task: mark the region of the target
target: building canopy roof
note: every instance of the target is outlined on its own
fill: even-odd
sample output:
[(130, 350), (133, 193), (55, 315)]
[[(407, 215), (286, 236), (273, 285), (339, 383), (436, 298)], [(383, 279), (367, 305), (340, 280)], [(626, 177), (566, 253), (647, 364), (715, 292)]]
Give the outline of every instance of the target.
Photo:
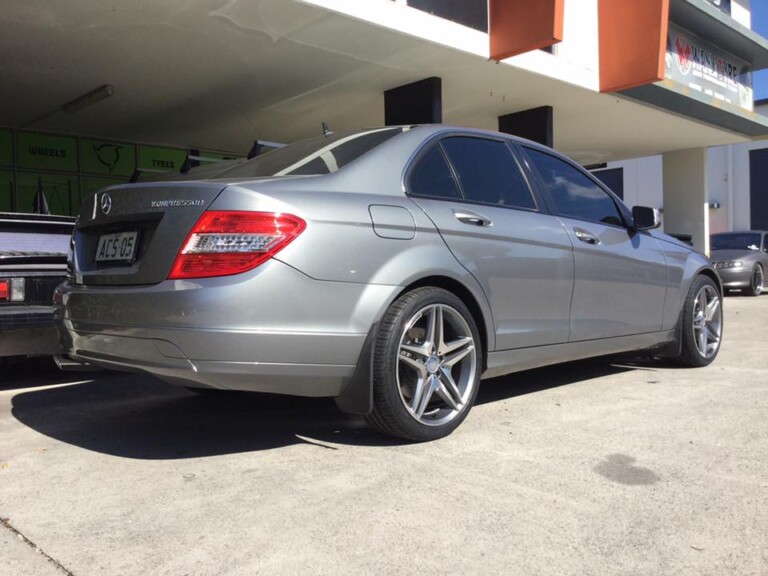
[[(328, 9), (318, 0), (239, 0), (213, 3), (208, 0), (106, 3), (101, 0), (80, 0), (75, 3), (16, 2), (5, 5), (0, 24), (0, 47), (5, 59), (0, 71), (0, 127), (69, 132), (108, 138), (215, 149), (247, 151), (255, 139), (288, 142), (320, 133), (323, 120), (335, 130), (384, 124), (384, 91), (433, 75), (443, 79), (443, 121), (449, 123), (496, 130), (498, 116), (546, 105), (555, 108), (555, 147), (587, 164), (654, 154), (672, 150), (738, 142), (746, 139), (736, 126), (727, 128), (669, 107), (665, 110), (614, 94), (607, 94), (537, 72), (537, 65), (553, 65), (553, 55), (540, 51), (525, 56), (526, 66), (488, 61), (488, 35), (392, 2), (371, 2), (376, 14), (361, 16), (363, 2), (344, 3), (360, 13), (350, 14)], [(69, 115), (62, 106), (102, 85), (114, 86), (114, 95)], [(431, 28), (427, 38), (405, 32), (400, 24), (405, 21), (413, 30)]]

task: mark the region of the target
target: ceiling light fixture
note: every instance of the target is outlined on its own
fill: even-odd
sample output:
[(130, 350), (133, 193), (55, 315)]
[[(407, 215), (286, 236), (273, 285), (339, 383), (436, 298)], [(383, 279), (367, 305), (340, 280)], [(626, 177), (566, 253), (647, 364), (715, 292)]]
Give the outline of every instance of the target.
[(28, 127), (60, 112), (70, 115), (74, 114), (99, 102), (111, 96), (115, 93), (115, 87), (110, 84), (105, 84), (66, 103), (54, 110), (21, 125), (20, 128)]
[(77, 98), (62, 105), (61, 110), (67, 114), (71, 115), (95, 104), (113, 95), (115, 91), (114, 85), (105, 84)]

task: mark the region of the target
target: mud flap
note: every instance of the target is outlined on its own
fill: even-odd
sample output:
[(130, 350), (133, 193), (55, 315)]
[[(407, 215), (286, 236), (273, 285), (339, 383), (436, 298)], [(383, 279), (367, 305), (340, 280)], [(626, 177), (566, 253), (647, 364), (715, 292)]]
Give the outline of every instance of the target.
[(337, 406), (343, 412), (360, 415), (367, 415), (372, 411), (373, 395), (373, 370), (374, 348), (378, 331), (378, 322), (371, 327), (361, 352), (354, 375), (345, 387), (340, 395), (334, 398)]

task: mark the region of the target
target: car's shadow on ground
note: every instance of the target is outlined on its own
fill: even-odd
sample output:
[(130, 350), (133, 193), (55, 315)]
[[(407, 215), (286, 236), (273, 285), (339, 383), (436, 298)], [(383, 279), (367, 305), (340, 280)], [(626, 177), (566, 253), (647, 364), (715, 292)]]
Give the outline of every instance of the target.
[(488, 380), (482, 382), (475, 405), (507, 399), (592, 379), (637, 369), (648, 369), (652, 364), (645, 365), (642, 359), (619, 357), (611, 358), (592, 359), (551, 366), (517, 373)]
[[(343, 414), (337, 410), (333, 400), (244, 393), (200, 394), (167, 385), (152, 378), (139, 375), (102, 372), (82, 374), (85, 378), (69, 378), (77, 384), (25, 391), (23, 377), (11, 400), (13, 415), (18, 421), (51, 438), (90, 450), (121, 457), (143, 459), (179, 459), (264, 450), (304, 443), (335, 450), (346, 445), (389, 446), (403, 443), (388, 438), (369, 428), (363, 418)], [(494, 402), (640, 367), (621, 365), (603, 359), (532, 370), (483, 382), (477, 398), (477, 404)], [(35, 375), (35, 386), (41, 386), (40, 379)]]
[[(15, 358), (9, 359), (0, 359), (0, 392), (7, 390), (18, 390), (46, 386), (53, 386), (59, 384), (64, 384), (75, 381), (76, 377), (71, 373), (62, 372), (57, 367), (53, 359), (49, 357), (39, 357), (41, 358), (19, 359)], [(93, 377), (93, 372), (87, 373), (83, 372), (78, 379), (83, 380)]]

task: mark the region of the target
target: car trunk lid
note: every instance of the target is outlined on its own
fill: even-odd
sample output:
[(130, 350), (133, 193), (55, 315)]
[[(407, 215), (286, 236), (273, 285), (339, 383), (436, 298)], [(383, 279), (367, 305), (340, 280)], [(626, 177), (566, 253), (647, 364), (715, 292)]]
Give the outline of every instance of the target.
[(166, 279), (178, 251), (190, 230), (207, 208), (227, 185), (221, 182), (168, 182), (164, 183), (135, 184), (109, 188), (92, 195), (83, 202), (75, 232), (74, 271), (76, 284), (121, 285), (156, 284)]

